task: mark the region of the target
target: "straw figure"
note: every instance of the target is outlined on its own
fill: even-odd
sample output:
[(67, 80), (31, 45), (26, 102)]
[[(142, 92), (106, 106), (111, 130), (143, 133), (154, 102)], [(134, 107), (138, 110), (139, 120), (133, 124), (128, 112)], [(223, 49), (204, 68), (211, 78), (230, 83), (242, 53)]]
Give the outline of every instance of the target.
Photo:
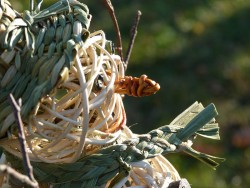
[[(7, 0), (0, 0), (0, 7), (0, 146), (2, 150), (2, 158), (6, 157), (5, 163), (24, 175), (28, 170), (33, 169), (34, 178), (28, 176), (31, 181), (37, 183), (33, 186), (48, 187), (130, 187), (136, 186), (147, 187), (170, 187), (171, 183), (182, 180), (178, 173), (162, 154), (184, 151), (215, 169), (223, 159), (198, 152), (191, 148), (193, 142), (196, 136), (201, 136), (213, 139), (219, 139), (219, 128), (214, 118), (217, 114), (215, 107), (212, 103), (205, 108), (197, 101), (181, 114), (171, 123), (142, 135), (135, 135), (126, 125), (126, 114), (123, 104), (124, 95), (137, 97), (148, 96), (157, 92), (160, 88), (159, 84), (142, 74), (139, 78), (125, 75), (126, 65), (121, 57), (110, 49), (110, 41), (106, 39), (104, 31), (89, 32), (89, 28), (92, 17), (86, 5), (74, 0), (61, 0), (45, 9), (40, 10), (41, 2), (33, 9), (20, 13), (16, 12)], [(27, 186), (27, 180), (20, 181), (13, 178), (10, 169), (1, 165), (0, 172), (6, 176), (0, 176), (2, 186), (10, 185), (14, 187)], [(27, 166), (25, 162), (26, 156), (32, 167)], [(23, 142), (19, 140), (23, 137)]]

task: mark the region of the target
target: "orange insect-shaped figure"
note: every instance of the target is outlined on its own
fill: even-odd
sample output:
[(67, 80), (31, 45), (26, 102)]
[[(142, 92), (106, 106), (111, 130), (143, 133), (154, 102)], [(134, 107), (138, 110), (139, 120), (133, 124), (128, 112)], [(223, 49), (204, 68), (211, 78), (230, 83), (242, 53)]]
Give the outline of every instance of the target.
[(148, 76), (145, 75), (141, 75), (140, 78), (129, 76), (125, 76), (124, 78), (120, 78), (119, 80), (115, 82), (115, 92), (121, 94), (125, 94), (131, 96), (137, 97), (148, 96), (155, 93), (160, 89), (160, 85), (154, 81), (146, 77)]

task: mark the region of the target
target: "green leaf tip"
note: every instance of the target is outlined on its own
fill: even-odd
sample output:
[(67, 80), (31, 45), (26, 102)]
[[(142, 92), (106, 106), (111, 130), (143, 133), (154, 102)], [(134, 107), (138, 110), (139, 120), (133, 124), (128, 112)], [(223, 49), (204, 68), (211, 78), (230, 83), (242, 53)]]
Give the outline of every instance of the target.
[(225, 161), (227, 159), (223, 158), (217, 157), (210, 155), (200, 152), (197, 151), (190, 147), (188, 147), (183, 151), (186, 153), (190, 155), (199, 160), (210, 167), (214, 170), (216, 170), (216, 169), (220, 164), (220, 163)]
[(194, 117), (181, 131), (177, 133), (177, 137), (181, 140), (185, 140), (189, 138), (191, 136), (208, 123), (216, 116), (218, 115), (218, 113), (216, 109), (214, 104), (210, 103), (212, 104), (209, 105)]

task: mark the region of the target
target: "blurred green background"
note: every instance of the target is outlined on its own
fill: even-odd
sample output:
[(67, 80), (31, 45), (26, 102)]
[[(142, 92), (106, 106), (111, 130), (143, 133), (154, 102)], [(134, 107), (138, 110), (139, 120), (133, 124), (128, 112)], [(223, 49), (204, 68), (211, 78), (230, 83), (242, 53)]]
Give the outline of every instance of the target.
[[(220, 188), (249, 187), (250, 182), (250, 73), (250, 1), (244, 0), (181, 0), (177, 1), (171, 0), (159, 0), (155, 1), (145, 0), (112, 0), (115, 8), (122, 35), (124, 52), (125, 54), (130, 36), (130, 29), (138, 9), (142, 11), (142, 16), (138, 30), (138, 34), (127, 71), (127, 75), (139, 76), (142, 74), (146, 74), (161, 85), (161, 90), (153, 96), (142, 98), (125, 97), (124, 101), (129, 125), (137, 133), (145, 133), (152, 129), (169, 123), (180, 113), (195, 101), (201, 101), (205, 106), (212, 102), (216, 105), (219, 115), (217, 119), (221, 128), (221, 141), (214, 141), (201, 139), (197, 140), (194, 147), (207, 153), (228, 159), (214, 171), (200, 162), (186, 155), (178, 154), (173, 154), (166, 156), (179, 172), (181, 176), (187, 178), (192, 187), (216, 187)], [(102, 0), (87, 0), (83, 2), (88, 5), (93, 16), (90, 30), (104, 30), (108, 39), (115, 41), (115, 29)], [(13, 6), (20, 11), (29, 8), (29, 1), (12, 1)], [(55, 1), (44, 0), (43, 8)]]

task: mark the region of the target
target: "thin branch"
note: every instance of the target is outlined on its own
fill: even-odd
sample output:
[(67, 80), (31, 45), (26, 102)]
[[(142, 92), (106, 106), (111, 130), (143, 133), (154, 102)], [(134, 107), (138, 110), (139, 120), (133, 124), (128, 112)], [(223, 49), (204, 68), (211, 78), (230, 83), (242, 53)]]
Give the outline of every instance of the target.
[(125, 58), (124, 63), (124, 67), (126, 71), (127, 67), (132, 51), (135, 40), (137, 33), (137, 29), (139, 24), (140, 18), (142, 14), (140, 10), (138, 10), (137, 13), (134, 23), (131, 29), (131, 36), (129, 45)]
[(0, 165), (0, 175), (7, 175), (5, 174), (9, 175), (9, 178), (11, 182), (20, 187), (25, 187), (38, 188), (38, 183), (33, 181), (29, 179), (29, 177), (18, 172), (12, 168), (6, 165)]
[(123, 60), (123, 51), (122, 44), (121, 35), (117, 19), (115, 13), (114, 8), (110, 0), (103, 0), (104, 3), (107, 8), (108, 11), (112, 19), (116, 32), (117, 48), (116, 47), (118, 54), (119, 55), (120, 55), (122, 62)]
[(34, 0), (30, 0), (30, 12), (33, 13), (34, 9)]
[(31, 181), (36, 182), (36, 181), (33, 174), (33, 168), (30, 162), (29, 156), (27, 150), (27, 146), (24, 132), (23, 128), (23, 124), (21, 118), (21, 113), (20, 115), (21, 110), (21, 106), (22, 104), (21, 99), (18, 100), (18, 104), (11, 93), (9, 96), (9, 98), (10, 102), (13, 108), (15, 119), (17, 123), (18, 131), (18, 136), (21, 147), (22, 156), (24, 164), (24, 165), (27, 175)]

